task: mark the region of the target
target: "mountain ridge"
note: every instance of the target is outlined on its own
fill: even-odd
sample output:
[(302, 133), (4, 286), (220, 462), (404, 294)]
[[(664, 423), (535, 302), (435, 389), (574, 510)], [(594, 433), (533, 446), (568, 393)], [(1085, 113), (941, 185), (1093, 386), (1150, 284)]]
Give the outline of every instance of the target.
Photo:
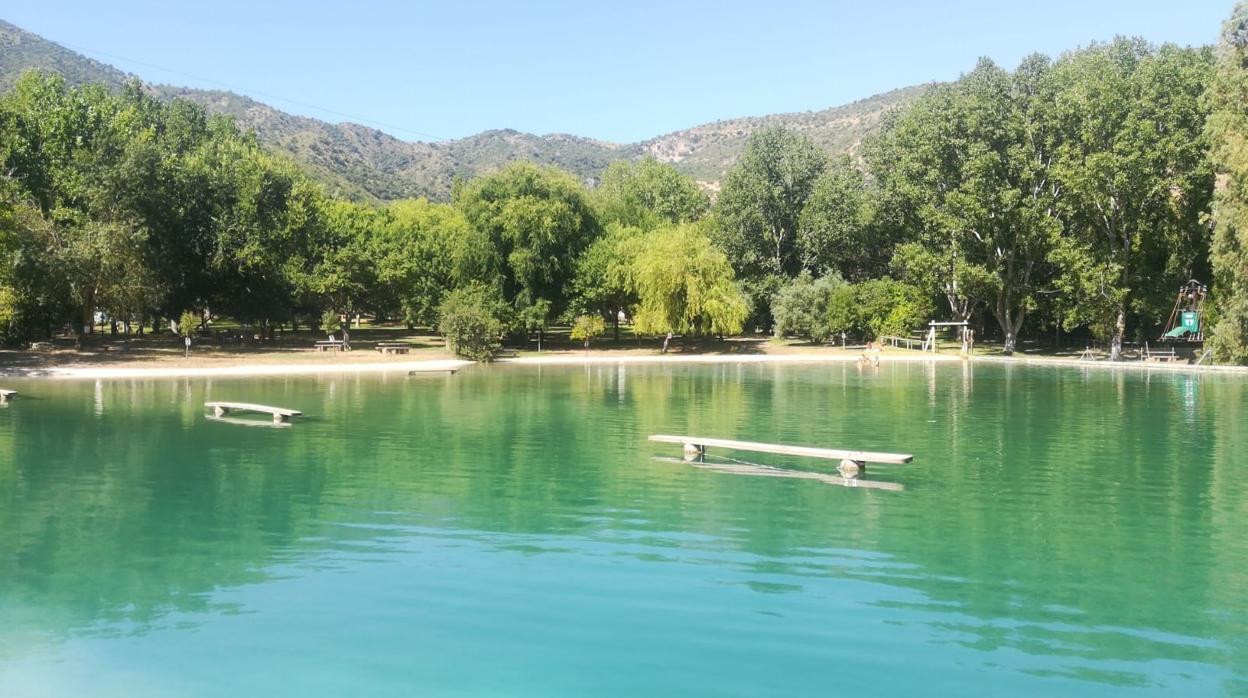
[[(831, 154), (854, 154), (864, 137), (879, 127), (886, 113), (903, 105), (930, 88), (928, 84), (901, 88), (823, 110), (723, 119), (664, 134), (637, 143), (621, 144), (564, 133), (537, 135), (506, 128), (488, 130), (462, 138), (439, 141), (406, 141), (369, 126), (347, 121), (334, 123), (286, 112), (251, 97), (224, 90), (190, 88), (144, 82), (148, 89), (163, 99), (183, 99), (197, 103), (211, 113), (232, 116), (243, 130), (253, 131), (262, 145), (291, 157), (332, 193), (354, 199), (382, 201), (423, 196), (441, 201), (448, 198), (455, 178), (476, 176), (497, 169), (512, 161), (525, 160), (560, 167), (592, 183), (612, 161), (652, 157), (670, 164), (713, 191), (739, 155), (754, 129), (780, 125), (810, 137), (815, 143)], [(114, 89), (137, 77), (0, 20), (0, 91), (7, 91), (21, 74), (32, 69), (60, 74), (71, 84), (102, 83)]]

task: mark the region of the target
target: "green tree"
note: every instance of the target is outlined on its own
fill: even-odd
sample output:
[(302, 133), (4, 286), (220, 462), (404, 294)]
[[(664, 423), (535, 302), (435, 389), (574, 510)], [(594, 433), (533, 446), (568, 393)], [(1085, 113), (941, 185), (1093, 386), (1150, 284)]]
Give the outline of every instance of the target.
[(537, 348), (540, 353), (544, 334), (549, 325), (551, 317), (551, 302), (545, 299), (538, 299), (533, 302), (519, 308), (516, 316), (517, 323), (527, 336), (537, 335)]
[(1132, 314), (1150, 326), (1164, 319), (1173, 290), (1181, 281), (1201, 273), (1208, 256), (1208, 233), (1201, 220), (1212, 197), (1213, 172), (1203, 131), (1208, 109), (1203, 97), (1211, 76), (1211, 54), (1206, 49), (1186, 49), (1167, 45), (1156, 49), (1140, 40), (1120, 39), (1063, 56), (1054, 66), (1053, 118), (1062, 126), (1052, 168), (1062, 192), (1060, 210), (1065, 232), (1059, 254), (1059, 286), (1079, 302), (1067, 306), (1067, 325), (1084, 322), (1102, 330), (1112, 343), (1112, 357), (1118, 359)]
[(592, 195), (601, 222), (605, 225), (611, 223), (648, 230), (664, 225), (695, 222), (706, 214), (710, 206), (709, 198), (693, 180), (681, 174), (674, 168), (648, 157), (638, 162), (617, 161), (608, 166)]
[(574, 304), (578, 313), (585, 312), (597, 313), (612, 322), (615, 342), (619, 342), (619, 317), (622, 312), (630, 314), (637, 302), (636, 285), (633, 276), (636, 266), (636, 259), (641, 250), (644, 234), (641, 229), (610, 223), (607, 227), (605, 234), (594, 242), (578, 260), (573, 286)]
[(389, 308), (397, 304), (409, 325), (435, 325), (437, 309), (447, 291), (460, 282), (469, 280), (474, 274), (464, 267), (473, 264), (463, 260), (474, 253), (470, 248), (471, 229), (462, 214), (453, 207), (421, 199), (395, 202), (389, 206), (383, 223), (372, 241), (372, 255), (376, 263), (379, 288), (374, 290), (380, 308)]
[(908, 224), (918, 232), (918, 239), (899, 246), (892, 265), (907, 280), (932, 294), (944, 296), (955, 319), (967, 321), (978, 306), (987, 308), (998, 324), (1010, 352), (1041, 287), (1045, 262), (1061, 228), (1053, 213), (1058, 189), (1050, 170), (1055, 145), (1050, 120), (1046, 119), (1048, 60), (1033, 55), (1012, 74), (985, 60), (957, 82), (934, 89), (901, 115), (868, 149), (872, 169), (895, 202), (900, 202)]
[(878, 338), (885, 335), (908, 336), (910, 332), (927, 322), (933, 312), (930, 296), (920, 289), (908, 284), (885, 277), (867, 281), (855, 286), (854, 300), (858, 331), (868, 336)]
[(588, 351), (591, 339), (602, 335), (605, 330), (605, 324), (602, 318), (597, 315), (583, 315), (576, 318), (572, 325), (570, 333), (570, 338), (574, 340), (579, 340), (583, 342), (584, 349)]
[(639, 302), (635, 318), (635, 330), (641, 334), (681, 333), (729, 335), (739, 333), (749, 311), (747, 303), (735, 282), (732, 267), (726, 257), (696, 225), (684, 225), (671, 228), (661, 228), (646, 235), (641, 243), (632, 276)]
[(892, 251), (891, 241), (878, 229), (873, 226), (874, 201), (863, 174), (845, 155), (831, 164), (817, 181), (801, 212), (797, 232), (797, 244), (802, 269), (817, 277), (834, 273), (853, 280), (869, 278), (883, 270)]
[(1248, 109), (1244, 109), (1248, 101), (1248, 2), (1239, 2), (1224, 26), (1217, 52), (1217, 69), (1208, 92), (1211, 108), (1206, 131), (1218, 170), (1218, 185), (1213, 207), (1213, 219), (1216, 225), (1211, 254), (1219, 321), (1212, 329), (1211, 346), (1219, 360), (1238, 363), (1248, 363)]
[(832, 296), (840, 288), (847, 284), (835, 273), (816, 279), (805, 272), (783, 288), (773, 300), (772, 313), (775, 321), (774, 332), (776, 337), (797, 336), (817, 344), (825, 343), (834, 332), (829, 321), (829, 309)]
[(739, 263), (738, 269), (744, 274), (757, 275), (769, 273), (795, 276), (802, 267), (797, 245), (797, 235), (801, 213), (826, 167), (826, 157), (809, 139), (780, 128), (767, 128), (752, 134), (737, 164), (727, 175), (717, 204), (721, 223), (720, 245)]
[(501, 349), (501, 338), (505, 328), (504, 318), (507, 312), (507, 306), (496, 289), (480, 283), (475, 283), (448, 292), (439, 307), (438, 327), (449, 347), (456, 355), (469, 360), (487, 362), (496, 357)]
[(558, 313), (566, 305), (576, 259), (599, 234), (599, 227), (581, 184), (565, 172), (528, 163), (514, 163), (500, 171), (468, 182), (455, 191), (454, 201), (469, 223), (488, 243), (491, 254), (479, 272), (488, 284), (497, 278), (505, 300), (514, 304), (542, 298), (550, 300)]

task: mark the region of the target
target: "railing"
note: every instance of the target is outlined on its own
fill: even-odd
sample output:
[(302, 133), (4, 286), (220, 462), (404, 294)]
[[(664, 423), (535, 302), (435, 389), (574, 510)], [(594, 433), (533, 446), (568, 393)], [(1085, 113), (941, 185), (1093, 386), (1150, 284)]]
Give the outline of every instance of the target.
[(900, 348), (903, 346), (907, 349), (923, 348), (925, 344), (924, 340), (915, 339), (906, 337), (892, 336), (881, 336), (879, 341), (887, 343), (894, 348)]

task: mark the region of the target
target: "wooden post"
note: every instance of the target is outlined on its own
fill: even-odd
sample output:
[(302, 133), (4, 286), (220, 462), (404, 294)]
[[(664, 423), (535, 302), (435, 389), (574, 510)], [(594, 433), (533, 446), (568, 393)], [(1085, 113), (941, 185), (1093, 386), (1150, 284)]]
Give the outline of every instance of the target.
[(274, 423), (282, 423), (286, 421), (286, 416), (278, 412), (274, 412), (272, 416)]
[(683, 448), (684, 458), (690, 461), (701, 458), (704, 454), (705, 450), (704, 446), (691, 443), (685, 443)]
[(214, 416), (219, 417), (224, 416), (227, 412), (226, 408), (218, 405), (213, 408), (214, 412)]

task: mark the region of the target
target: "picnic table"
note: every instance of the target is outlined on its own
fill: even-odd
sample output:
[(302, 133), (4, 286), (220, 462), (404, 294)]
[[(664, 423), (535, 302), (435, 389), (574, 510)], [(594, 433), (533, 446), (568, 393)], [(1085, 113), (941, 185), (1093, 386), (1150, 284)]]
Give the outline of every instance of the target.
[(1162, 350), (1152, 349), (1146, 350), (1145, 361), (1150, 362), (1171, 362), (1183, 360), (1187, 360), (1187, 356), (1178, 354), (1173, 347), (1166, 350)]
[(407, 354), (411, 348), (409, 344), (398, 342), (380, 342), (375, 345), (378, 352), (384, 355), (389, 354)]
[(320, 352), (331, 351), (341, 351), (350, 349), (349, 344), (343, 340), (333, 340), (321, 340), (314, 343), (315, 350)]

